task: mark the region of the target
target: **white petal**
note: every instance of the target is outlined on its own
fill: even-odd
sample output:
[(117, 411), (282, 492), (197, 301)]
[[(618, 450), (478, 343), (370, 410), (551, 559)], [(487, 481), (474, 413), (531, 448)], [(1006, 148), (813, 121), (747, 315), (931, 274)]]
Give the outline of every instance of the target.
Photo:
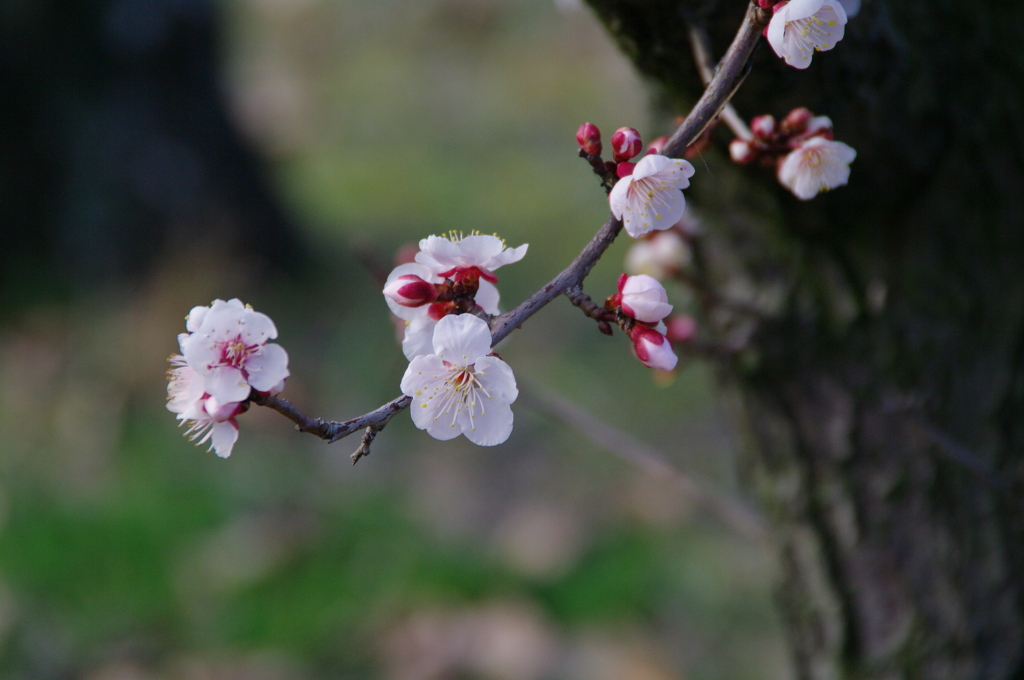
[(465, 366), (472, 364), (479, 358), (489, 353), (491, 348), (491, 334), (487, 323), (472, 314), (446, 315), (435, 326), (433, 340), (433, 353), (456, 365)]
[(426, 385), (435, 383), (439, 378), (433, 377), (447, 372), (442, 359), (434, 355), (427, 355), (413, 358), (402, 379), (400, 388), (405, 395), (414, 397), (421, 396), (415, 393), (422, 390)]
[(276, 385), (290, 375), (288, 368), (288, 356), (286, 350), (276, 343), (269, 343), (262, 346), (258, 352), (248, 357), (244, 365), (248, 375), (248, 383), (259, 392), (268, 392)]
[(186, 327), (189, 332), (194, 332), (198, 331), (206, 315), (211, 308), (207, 306), (197, 306), (191, 309), (186, 318)]
[(477, 360), (475, 366), (477, 378), (486, 390), (493, 396), (500, 395), (502, 399), (508, 403), (515, 403), (519, 393), (514, 375), (510, 366), (500, 358), (488, 356), (484, 356)]
[(461, 430), (470, 441), (480, 446), (493, 446), (505, 442), (509, 437), (513, 427), (513, 414), (508, 403), (495, 397), (489, 400), (485, 398), (480, 404), (481, 410), (471, 413), (469, 409), (463, 409), (458, 415), (457, 427), (461, 426)]
[(528, 244), (524, 244), (516, 248), (512, 248), (506, 249), (485, 262), (483, 266), (487, 269), (492, 271), (502, 266), (516, 262), (522, 259), (526, 255), (528, 248)]
[(627, 205), (626, 201), (629, 188), (632, 182), (631, 176), (627, 176), (620, 179), (613, 187), (609, 195), (609, 201), (611, 212), (616, 218), (621, 220), (626, 209)]
[(482, 279), (479, 282), (479, 287), (475, 299), (476, 304), (489, 314), (494, 315), (499, 314), (499, 306), (500, 294), (495, 285)]
[(232, 449), (238, 438), (238, 428), (231, 420), (219, 423), (215, 423), (212, 427), (212, 447), (218, 457), (225, 458), (230, 456)]
[(659, 173), (667, 167), (672, 164), (672, 159), (656, 154), (646, 154), (636, 165), (631, 176), (637, 180)]
[(231, 366), (218, 366), (205, 376), (205, 387), (206, 393), (216, 398), (221, 403), (242, 401), (249, 397), (250, 388), (241, 371)]
[(786, 20), (791, 22), (809, 17), (815, 14), (822, 6), (825, 0), (791, 0), (787, 6), (783, 8), (780, 12), (786, 12)]
[(404, 338), (402, 345), (403, 351), (407, 359), (412, 360), (418, 356), (433, 354), (433, 335), (437, 321), (425, 313), (408, 322), (406, 326)]
[(246, 345), (262, 344), (277, 337), (278, 333), (275, 324), (267, 315), (250, 309), (246, 309), (241, 317), (242, 325), (240, 331), (241, 338)]
[(422, 264), (436, 273), (446, 271), (461, 264), (460, 257), (461, 251), (459, 247), (446, 238), (433, 235), (420, 241), (419, 245), (421, 250), (415, 257), (416, 262)]
[(846, 15), (848, 18), (852, 18), (859, 13), (861, 6), (861, 0), (840, 0)]
[(181, 349), (185, 359), (192, 368), (199, 373), (205, 374), (211, 371), (210, 367), (219, 363), (221, 359), (221, 348), (208, 334), (196, 332), (192, 334), (181, 343)]
[(490, 235), (471, 235), (460, 240), (457, 245), (460, 251), (459, 260), (466, 266), (484, 266), (485, 263), (499, 255), (505, 248), (504, 242), (496, 236)]

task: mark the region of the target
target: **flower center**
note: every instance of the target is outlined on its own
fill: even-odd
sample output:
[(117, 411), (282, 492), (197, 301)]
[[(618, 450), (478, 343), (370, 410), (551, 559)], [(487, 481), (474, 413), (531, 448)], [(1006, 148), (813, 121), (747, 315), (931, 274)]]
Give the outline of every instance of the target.
[(246, 345), (241, 339), (240, 335), (234, 339), (223, 343), (221, 352), (222, 356), (221, 359), (222, 363), (237, 368), (242, 368), (248, 357), (258, 350), (259, 345)]

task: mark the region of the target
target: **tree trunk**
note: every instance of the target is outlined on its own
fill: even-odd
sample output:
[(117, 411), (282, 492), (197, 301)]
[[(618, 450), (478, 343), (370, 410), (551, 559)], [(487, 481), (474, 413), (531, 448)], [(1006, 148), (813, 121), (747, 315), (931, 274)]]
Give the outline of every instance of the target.
[[(706, 154), (688, 192), (705, 217), (707, 232), (698, 243), (700, 274), (717, 299), (753, 305), (760, 313), (745, 315), (722, 305), (707, 308), (707, 329), (717, 342), (742, 348), (721, 370), (748, 437), (744, 476), (766, 510), (784, 570), (777, 597), (800, 678), (1024, 678), (1024, 124), (1024, 64), (1016, 41), (1024, 37), (1022, 4), (1008, 11), (991, 0), (970, 3), (942, 0), (929, 3), (867, 2), (836, 49), (816, 56), (806, 72), (788, 68), (763, 44), (735, 104), (746, 118), (766, 112), (779, 117), (801, 104), (833, 119), (837, 138), (858, 150), (849, 185), (805, 203), (790, 196), (767, 170), (730, 165), (723, 154)], [(707, 20), (721, 55), (745, 8), (663, 0), (589, 0), (598, 15), (640, 70), (658, 83), (674, 112), (684, 112), (699, 87), (686, 38), (686, 20)]]

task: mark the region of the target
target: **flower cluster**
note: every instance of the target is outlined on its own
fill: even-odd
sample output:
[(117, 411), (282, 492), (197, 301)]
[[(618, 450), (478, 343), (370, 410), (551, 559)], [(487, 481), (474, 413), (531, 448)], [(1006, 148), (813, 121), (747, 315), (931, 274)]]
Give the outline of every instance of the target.
[(607, 180), (615, 181), (609, 196), (611, 211), (616, 218), (622, 220), (624, 228), (631, 237), (638, 238), (653, 231), (669, 229), (680, 221), (687, 204), (681, 190), (689, 187), (689, 179), (696, 171), (688, 161), (666, 157), (658, 154), (666, 139), (658, 138), (642, 159), (635, 163), (631, 161), (643, 150), (642, 138), (635, 129), (626, 127), (617, 129), (611, 139), (614, 161), (602, 162), (598, 155), (601, 148), (599, 131), (592, 123), (584, 123), (576, 134), (582, 153)]
[(185, 332), (177, 336), (181, 353), (170, 356), (172, 367), (168, 374), (168, 410), (177, 414), (177, 419), (189, 425), (186, 435), (200, 446), (210, 440), (212, 449), (221, 457), (228, 457), (238, 436), (237, 416), (248, 409), (251, 390), (272, 396), (283, 390), (285, 379), (289, 376), (287, 352), (281, 347), (268, 341), (277, 338), (277, 329), (270, 318), (235, 299), (226, 302), (218, 298), (209, 307), (197, 306), (188, 313)]
[(405, 322), (403, 352), (409, 360), (431, 353), (434, 328), (439, 320), (449, 314), (473, 311), (478, 307), (488, 314), (497, 314), (500, 295), (495, 285), (497, 281), (494, 271), (502, 266), (521, 260), (527, 252), (528, 244), (509, 249), (502, 238), (492, 235), (484, 235), (474, 232), (468, 236), (452, 233), (445, 236), (431, 236), (420, 241), (414, 262), (400, 265), (389, 274), (383, 293), (393, 314)]
[(663, 320), (671, 313), (673, 306), (667, 303), (667, 294), (663, 286), (653, 277), (646, 275), (629, 276), (623, 272), (618, 281), (618, 293), (606, 299), (605, 308), (617, 313), (620, 325), (631, 339), (636, 356), (647, 367), (668, 371), (674, 369), (678, 360), (666, 335), (667, 329)]
[(414, 262), (400, 265), (389, 275), (383, 291), (391, 311), (405, 322), (403, 352), (411, 363), (402, 384), (403, 392), (414, 398), (413, 419), (416, 425), (438, 439), (450, 439), (463, 433), (476, 444), (495, 445), (505, 441), (511, 432), (512, 416), (509, 406), (518, 395), (511, 369), (501, 360), (490, 355), (490, 332), (486, 322), (472, 314), (479, 310), (491, 315), (498, 314), (499, 293), (494, 271), (502, 266), (519, 261), (526, 255), (528, 244), (509, 249), (501, 238), (474, 233), (468, 236), (452, 233), (444, 237), (432, 236), (420, 241)]
[(751, 121), (752, 139), (733, 139), (729, 148), (732, 159), (741, 165), (757, 161), (764, 165), (776, 168), (778, 180), (798, 198), (808, 200), (823, 192), (847, 184), (850, 171), (849, 164), (856, 158), (856, 151), (846, 144), (834, 140), (831, 120), (824, 116), (815, 116), (806, 107), (792, 110), (779, 124), (771, 115), (758, 116)]

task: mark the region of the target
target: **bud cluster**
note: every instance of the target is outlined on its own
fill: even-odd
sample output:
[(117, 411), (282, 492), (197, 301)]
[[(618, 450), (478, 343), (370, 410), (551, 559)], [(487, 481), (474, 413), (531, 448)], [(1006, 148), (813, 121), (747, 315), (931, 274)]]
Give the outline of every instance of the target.
[(618, 281), (618, 293), (608, 297), (605, 303), (605, 309), (615, 314), (616, 321), (631, 340), (635, 355), (646, 367), (669, 371), (675, 368), (678, 360), (666, 335), (667, 329), (663, 320), (670, 314), (673, 308), (667, 301), (667, 294), (663, 286), (654, 278), (646, 275), (630, 276), (623, 272)]
[(753, 135), (752, 139), (734, 139), (729, 146), (730, 155), (733, 161), (742, 164), (747, 164), (756, 161), (767, 167), (774, 167), (780, 157), (784, 156), (812, 137), (822, 137), (829, 140), (834, 139), (831, 119), (825, 116), (814, 116), (810, 110), (804, 107), (793, 109), (780, 123), (771, 115), (756, 116), (750, 123), (750, 128)]

